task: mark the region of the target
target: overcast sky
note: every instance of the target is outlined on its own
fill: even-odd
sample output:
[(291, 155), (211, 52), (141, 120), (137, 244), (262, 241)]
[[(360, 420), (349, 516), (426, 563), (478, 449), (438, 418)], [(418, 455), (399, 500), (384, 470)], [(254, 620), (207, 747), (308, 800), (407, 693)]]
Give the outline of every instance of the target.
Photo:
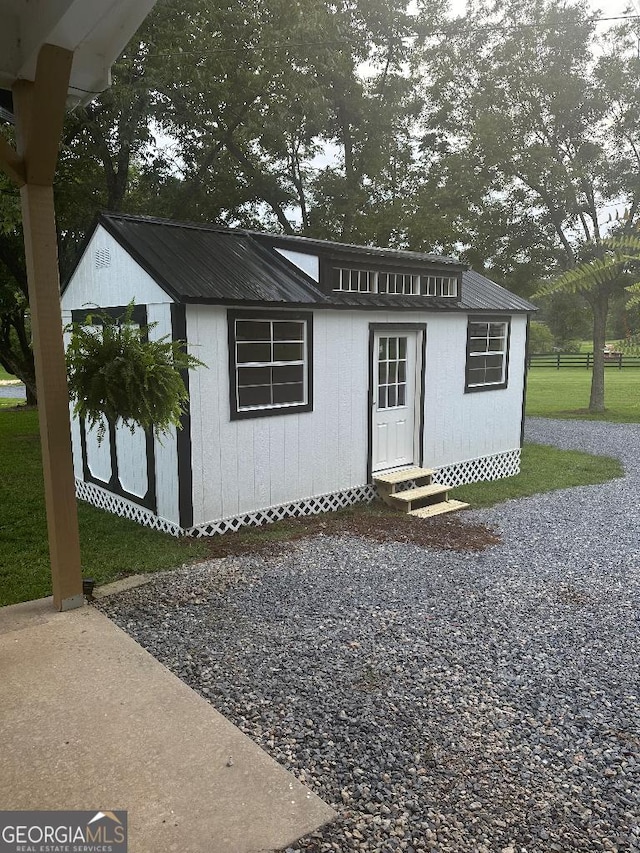
[[(640, 13), (640, 0), (598, 0), (589, 0), (589, 4), (594, 11), (599, 11), (603, 17), (608, 17), (623, 14), (628, 6), (635, 7), (635, 11)], [(450, 0), (451, 7), (455, 14), (459, 15), (464, 14), (466, 7), (466, 0)]]

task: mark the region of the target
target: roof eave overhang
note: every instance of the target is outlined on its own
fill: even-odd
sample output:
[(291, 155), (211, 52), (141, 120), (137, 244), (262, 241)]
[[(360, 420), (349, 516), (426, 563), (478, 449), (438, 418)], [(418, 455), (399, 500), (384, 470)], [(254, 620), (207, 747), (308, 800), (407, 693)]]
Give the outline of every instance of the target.
[(43, 44), (51, 44), (72, 51), (74, 55), (68, 94), (68, 107), (90, 101), (110, 85), (110, 68), (154, 5), (157, 0), (91, 0), (0, 0), (0, 13), (3, 24), (0, 34), (0, 89), (11, 89), (17, 80), (34, 81), (38, 54)]

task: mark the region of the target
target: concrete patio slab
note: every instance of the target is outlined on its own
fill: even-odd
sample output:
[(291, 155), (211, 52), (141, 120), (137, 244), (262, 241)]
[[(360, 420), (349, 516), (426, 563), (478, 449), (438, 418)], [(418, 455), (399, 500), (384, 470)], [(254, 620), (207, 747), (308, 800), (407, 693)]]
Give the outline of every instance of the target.
[(128, 810), (130, 853), (251, 853), (282, 848), (336, 817), (334, 812), (192, 690), (172, 674), (102, 614), (89, 606), (64, 613), (55, 612), (49, 599), (0, 609), (0, 809), (47, 809)]

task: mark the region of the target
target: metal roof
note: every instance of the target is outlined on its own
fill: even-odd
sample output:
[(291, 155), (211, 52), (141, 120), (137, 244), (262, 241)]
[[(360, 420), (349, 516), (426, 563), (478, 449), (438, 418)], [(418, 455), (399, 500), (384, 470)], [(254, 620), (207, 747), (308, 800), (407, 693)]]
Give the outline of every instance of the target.
[[(354, 246), (304, 238), (269, 234), (195, 223), (181, 223), (147, 217), (103, 213), (98, 220), (171, 297), (179, 302), (234, 304), (244, 303), (311, 305), (322, 307), (370, 309), (375, 308), (450, 311), (496, 311), (519, 312), (536, 310), (534, 306), (481, 275), (465, 268), (457, 260), (436, 255)], [(373, 255), (441, 266), (445, 263), (457, 266), (462, 275), (462, 300), (417, 296), (339, 292), (326, 293), (304, 272), (275, 250), (285, 245), (312, 254), (331, 255), (346, 249), (362, 258)]]
[(309, 251), (309, 249), (315, 249), (327, 254), (356, 254), (361, 258), (374, 257), (392, 259), (400, 259), (412, 262), (426, 261), (432, 264), (443, 266), (455, 266), (462, 270), (469, 267), (454, 257), (406, 250), (368, 246), (317, 239), (293, 235), (277, 235), (254, 231), (247, 231), (259, 240), (264, 239), (267, 243), (296, 250)]
[(270, 252), (244, 232), (138, 217), (104, 214), (98, 220), (109, 232), (172, 297), (180, 302), (253, 302), (311, 304), (324, 301), (324, 296), (307, 276), (276, 253)]
[(431, 297), (426, 297), (419, 295), (388, 294), (350, 292), (333, 292), (329, 298), (332, 305), (340, 307), (355, 307), (363, 309), (376, 308), (391, 308), (395, 309), (404, 308), (410, 310), (446, 310), (461, 311), (460, 303), (453, 298)]
[(460, 304), (464, 310), (491, 310), (512, 312), (537, 311), (537, 307), (523, 298), (516, 295), (484, 276), (472, 270), (468, 270), (463, 273), (462, 284), (462, 300)]

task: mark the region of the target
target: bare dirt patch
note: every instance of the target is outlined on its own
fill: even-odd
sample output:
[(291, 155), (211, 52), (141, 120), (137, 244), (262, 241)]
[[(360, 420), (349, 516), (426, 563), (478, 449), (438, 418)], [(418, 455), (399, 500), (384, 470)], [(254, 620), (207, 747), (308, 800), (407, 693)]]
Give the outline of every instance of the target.
[(481, 551), (502, 541), (498, 533), (485, 525), (469, 523), (459, 516), (447, 516), (428, 519), (420, 519), (396, 512), (377, 502), (370, 506), (362, 506), (338, 512), (282, 521), (260, 528), (249, 528), (238, 532), (212, 537), (207, 542), (211, 558), (276, 550), (284, 541), (292, 541), (311, 536), (324, 535), (338, 536), (348, 534), (383, 542), (400, 541), (440, 550), (465, 551)]

